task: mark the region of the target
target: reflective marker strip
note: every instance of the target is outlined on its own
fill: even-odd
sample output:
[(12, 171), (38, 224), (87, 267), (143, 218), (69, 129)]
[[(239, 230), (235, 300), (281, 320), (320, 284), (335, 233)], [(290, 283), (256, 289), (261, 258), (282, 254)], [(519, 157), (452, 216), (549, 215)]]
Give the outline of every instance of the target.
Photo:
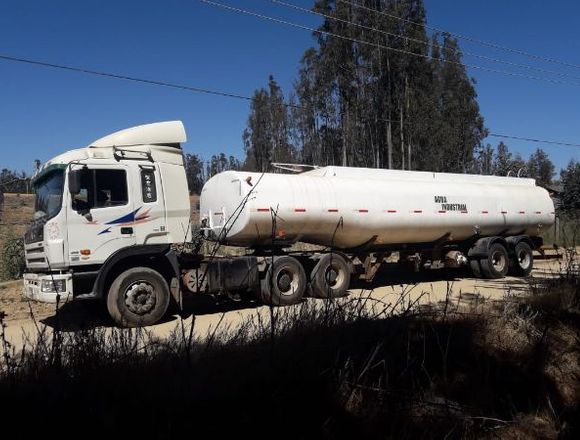
[(541, 211), (537, 211), (534, 213), (538, 214), (541, 214)]
[(390, 213), (395, 213), (398, 211), (396, 210), (388, 210), (385, 212)]
[(483, 214), (487, 214), (490, 212), (486, 210), (485, 210), (480, 212)]
[(501, 214), (506, 214), (509, 212), (505, 211), (501, 211)]
[(268, 212), (271, 210), (268, 208), (258, 208), (257, 211), (260, 212)]
[(368, 209), (359, 209), (358, 212), (361, 213), (368, 213)]
[(461, 211), (461, 213), (466, 214), (469, 212), (465, 210), (463, 211)]
[(297, 212), (306, 212), (306, 209), (304, 208), (295, 208), (294, 211)]
[(437, 212), (442, 213), (446, 213), (446, 211), (444, 210), (440, 210)]
[(335, 213), (336, 213), (340, 210), (336, 209), (332, 208), (333, 209), (328, 209), (328, 212)]
[(421, 213), (424, 211), (420, 210), (415, 210), (412, 212), (417, 213)]
[(525, 211), (519, 211), (519, 214), (525, 214)]

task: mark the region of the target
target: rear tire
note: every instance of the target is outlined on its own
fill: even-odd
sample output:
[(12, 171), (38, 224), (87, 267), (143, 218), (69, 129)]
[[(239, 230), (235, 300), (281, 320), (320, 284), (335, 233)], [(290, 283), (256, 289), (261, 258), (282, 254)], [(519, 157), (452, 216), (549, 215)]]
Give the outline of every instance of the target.
[(514, 254), (510, 261), (510, 272), (517, 276), (528, 276), (531, 272), (533, 268), (533, 253), (531, 248), (528, 244), (524, 242), (520, 242), (515, 246), (514, 250)]
[(119, 275), (110, 286), (107, 298), (107, 308), (111, 317), (120, 327), (138, 327), (152, 325), (161, 319), (166, 313), (170, 300), (170, 291), (167, 282), (159, 272), (147, 267), (136, 267), (127, 270)]
[(318, 262), (311, 272), (311, 281), (312, 295), (317, 298), (337, 298), (345, 295), (350, 284), (350, 275), (349, 265), (341, 255), (337, 254), (325, 254)]
[(261, 299), (265, 304), (277, 306), (291, 305), (300, 302), (306, 289), (307, 283), (306, 275), (303, 267), (295, 258), (288, 256), (279, 256), (274, 258), (272, 263), (267, 271), (266, 276), (262, 281), (261, 286)]
[(483, 276), (479, 259), (474, 258), (469, 260), (470, 267), (474, 277), (479, 278), (483, 278)]
[(509, 257), (506, 248), (500, 243), (494, 243), (489, 248), (487, 257), (480, 260), (481, 269), (485, 278), (496, 279), (502, 278), (507, 274), (509, 267)]

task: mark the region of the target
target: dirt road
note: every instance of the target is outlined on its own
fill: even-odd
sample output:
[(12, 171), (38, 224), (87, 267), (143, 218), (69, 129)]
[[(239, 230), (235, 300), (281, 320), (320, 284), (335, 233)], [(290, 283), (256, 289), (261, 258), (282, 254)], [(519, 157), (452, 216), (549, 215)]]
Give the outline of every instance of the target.
[[(410, 273), (402, 274), (396, 271), (387, 269), (378, 275), (373, 283), (354, 283), (347, 297), (339, 300), (361, 300), (373, 307), (383, 308), (388, 307), (404, 309), (411, 303), (423, 304), (444, 301), (448, 295), (454, 301), (474, 301), (481, 298), (490, 299), (502, 299), (506, 294), (526, 291), (529, 280), (509, 277), (499, 280), (486, 280), (471, 278), (469, 272), (457, 270), (435, 270), (417, 274)], [(77, 331), (81, 329), (113, 326), (102, 304), (91, 302), (74, 302), (62, 305), (57, 316), (55, 305), (24, 301), (21, 294), (21, 281), (0, 283), (0, 311), (5, 313), (5, 337), (18, 350), (28, 341), (34, 340), (40, 330), (51, 332), (53, 328), (59, 328), (65, 331)], [(219, 325), (218, 333), (260, 314), (269, 314), (269, 308), (254, 301), (241, 301), (225, 300), (217, 303), (213, 298), (204, 296), (186, 300), (182, 314), (169, 316), (165, 321), (149, 328), (155, 336), (166, 337), (183, 322), (187, 326), (191, 325), (192, 317), (195, 316), (195, 334), (202, 337), (213, 331)], [(539, 278), (553, 276), (562, 269), (562, 262), (558, 260), (536, 260), (532, 277)], [(305, 301), (323, 301), (309, 298)]]

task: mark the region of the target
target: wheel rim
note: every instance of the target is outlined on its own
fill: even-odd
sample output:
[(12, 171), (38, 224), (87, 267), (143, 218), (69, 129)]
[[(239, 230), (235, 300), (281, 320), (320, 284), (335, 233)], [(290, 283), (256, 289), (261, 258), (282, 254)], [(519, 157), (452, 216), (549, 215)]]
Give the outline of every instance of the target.
[(520, 250), (517, 255), (518, 261), (519, 264), (522, 269), (527, 269), (531, 263), (531, 259), (529, 253), (525, 250)]
[(503, 252), (497, 251), (492, 254), (491, 261), (494, 268), (497, 272), (502, 273), (504, 270), (506, 266), (506, 258)]
[(126, 307), (133, 313), (139, 315), (144, 315), (152, 311), (156, 304), (156, 297), (153, 285), (148, 282), (143, 280), (140, 280), (133, 283), (126, 289), (124, 297)]
[(333, 288), (340, 288), (344, 281), (345, 275), (339, 266), (333, 264), (328, 266), (325, 272), (325, 276), (324, 278), (326, 283), (328, 287)]
[(278, 272), (276, 279), (276, 285), (281, 294), (285, 296), (289, 296), (294, 294), (294, 292), (298, 291), (300, 281), (297, 273), (287, 268), (284, 268)]

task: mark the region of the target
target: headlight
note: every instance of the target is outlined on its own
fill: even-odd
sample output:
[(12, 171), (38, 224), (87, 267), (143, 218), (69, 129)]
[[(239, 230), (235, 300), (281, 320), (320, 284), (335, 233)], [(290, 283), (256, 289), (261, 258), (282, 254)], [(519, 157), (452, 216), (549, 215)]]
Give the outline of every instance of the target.
[(66, 291), (66, 279), (57, 279), (53, 280), (47, 279), (49, 280), (42, 280), (41, 285), (41, 291), (45, 293), (62, 293)]

